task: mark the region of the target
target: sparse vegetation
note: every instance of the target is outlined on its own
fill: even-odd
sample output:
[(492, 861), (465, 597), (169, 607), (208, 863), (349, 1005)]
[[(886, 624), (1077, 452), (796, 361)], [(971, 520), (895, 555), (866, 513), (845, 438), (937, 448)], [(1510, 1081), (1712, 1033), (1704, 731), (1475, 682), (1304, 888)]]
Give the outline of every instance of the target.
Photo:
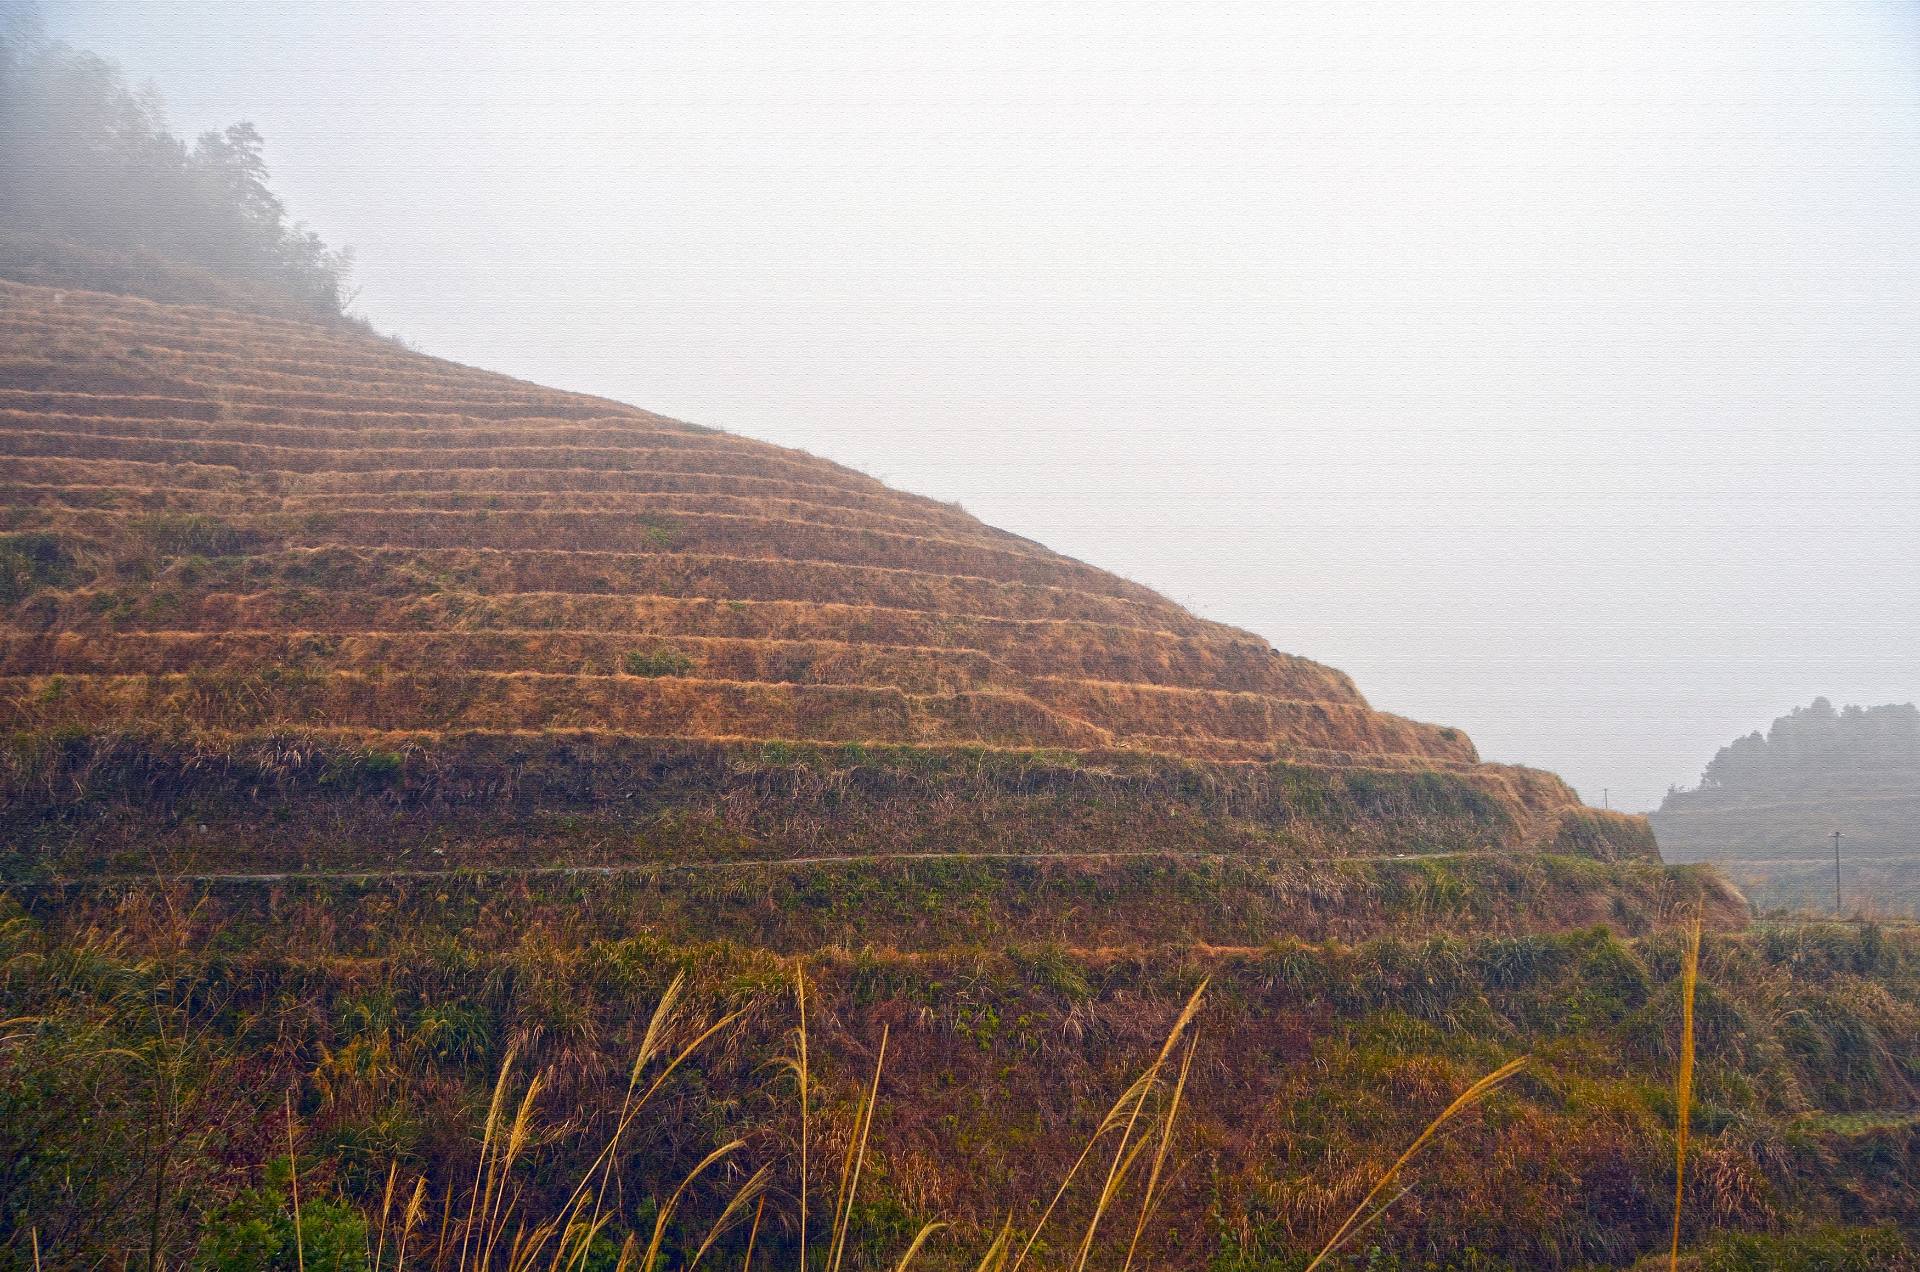
[(625, 660), (625, 671), (630, 675), (650, 678), (685, 675), (693, 670), (693, 661), (686, 655), (673, 647), (651, 650), (636, 650), (627, 652)]
[(68, 550), (57, 536), (40, 531), (0, 536), (0, 605), (16, 603), (41, 587), (67, 583), (74, 578), (74, 563)]

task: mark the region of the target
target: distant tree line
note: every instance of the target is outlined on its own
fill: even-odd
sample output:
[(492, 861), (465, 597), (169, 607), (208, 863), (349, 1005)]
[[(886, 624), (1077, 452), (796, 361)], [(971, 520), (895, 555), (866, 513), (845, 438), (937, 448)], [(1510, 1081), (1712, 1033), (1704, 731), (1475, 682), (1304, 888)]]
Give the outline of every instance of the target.
[(73, 244), (93, 252), (160, 257), (285, 299), (301, 310), (337, 316), (347, 303), (348, 252), (332, 250), (312, 231), (290, 220), (285, 206), (269, 187), (262, 135), (248, 122), (205, 133), (190, 145), (170, 132), (154, 91), (133, 92), (113, 63), (46, 36), (30, 7), (0, 5), (0, 230)]
[[(1807, 784), (1868, 774), (1907, 774), (1920, 780), (1920, 711), (1912, 704), (1836, 708), (1823, 697), (1776, 720), (1764, 736), (1758, 730), (1722, 748), (1704, 770), (1698, 793), (1788, 793)], [(1668, 806), (1693, 792), (1669, 791)]]

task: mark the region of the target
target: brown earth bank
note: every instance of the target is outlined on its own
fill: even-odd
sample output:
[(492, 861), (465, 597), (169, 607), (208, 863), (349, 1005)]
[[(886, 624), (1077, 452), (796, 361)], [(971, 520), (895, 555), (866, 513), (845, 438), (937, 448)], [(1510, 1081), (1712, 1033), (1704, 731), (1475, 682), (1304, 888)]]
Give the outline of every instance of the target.
[(344, 741), (339, 734), (196, 738), (68, 733), (20, 735), (0, 753), (0, 877), (42, 889), (138, 886), (146, 879), (190, 875), (224, 890), (303, 886), (350, 873), (368, 884), (446, 875), (448, 887), (498, 889), (525, 882), (549, 897), (586, 889), (609, 926), (643, 924), (672, 937), (726, 938), (795, 952), (831, 940), (909, 947), (1096, 933), (1101, 944), (1182, 941), (1253, 944), (1281, 935), (1351, 938), (1398, 928), (1557, 929), (1605, 921), (1628, 933), (1650, 930), (1677, 904), (1704, 894), (1719, 925), (1743, 922), (1746, 906), (1711, 874), (1662, 865), (1640, 819), (1568, 807), (1554, 778), (1513, 770), (1183, 763), (1145, 755), (748, 743), (672, 743), (595, 735), (441, 735)]

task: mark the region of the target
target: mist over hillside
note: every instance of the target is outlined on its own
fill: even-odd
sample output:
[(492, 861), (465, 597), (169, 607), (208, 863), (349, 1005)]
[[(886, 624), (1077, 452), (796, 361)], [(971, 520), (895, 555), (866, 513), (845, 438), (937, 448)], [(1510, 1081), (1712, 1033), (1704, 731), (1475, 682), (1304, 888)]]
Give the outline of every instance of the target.
[(1920, 711), (1911, 703), (1837, 709), (1824, 697), (1775, 720), (1764, 736), (1757, 730), (1721, 749), (1707, 767), (1697, 789), (1669, 791), (1662, 810), (1719, 806), (1802, 793), (1811, 785), (1844, 787), (1873, 786), (1886, 779), (1920, 780)]
[(1775, 720), (1764, 735), (1756, 730), (1721, 749), (1706, 768), (1697, 788), (1671, 790), (1653, 817), (1662, 848), (1670, 860), (1719, 862), (1757, 905), (1825, 908), (1835, 904), (1831, 834), (1840, 831), (1842, 855), (1841, 905), (1904, 913), (1920, 908), (1920, 711), (1911, 703), (1837, 709), (1824, 697)]
[(204, 132), (190, 144), (171, 132), (157, 89), (133, 90), (113, 63), (46, 35), (32, 6), (0, 7), (0, 249), (0, 275), (31, 282), (332, 316), (344, 311), (350, 258), (295, 221), (269, 184), (265, 138), (247, 121)]

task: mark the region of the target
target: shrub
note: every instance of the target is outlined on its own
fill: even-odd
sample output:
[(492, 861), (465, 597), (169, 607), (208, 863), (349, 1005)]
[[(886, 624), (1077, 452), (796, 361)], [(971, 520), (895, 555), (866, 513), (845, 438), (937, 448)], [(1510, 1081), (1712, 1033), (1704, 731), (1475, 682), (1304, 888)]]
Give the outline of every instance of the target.
[(629, 651), (625, 657), (625, 669), (628, 675), (652, 678), (687, 675), (693, 668), (693, 662), (688, 656), (675, 649), (665, 648), (651, 651)]
[(140, 532), (155, 549), (165, 555), (196, 557), (223, 557), (241, 555), (253, 545), (254, 536), (211, 516), (172, 513), (145, 517), (136, 525)]
[(71, 554), (56, 536), (42, 532), (25, 532), (0, 536), (0, 604), (11, 604), (22, 599), (41, 586), (62, 584), (72, 580), (74, 564)]
[(405, 761), (402, 755), (394, 751), (374, 750), (358, 754), (337, 755), (328, 760), (322, 780), (323, 785), (351, 791), (374, 792), (385, 790), (399, 784), (404, 774)]
[(298, 1235), (284, 1182), (289, 1178), (288, 1164), (284, 1158), (270, 1168), (267, 1182), (243, 1193), (208, 1219), (196, 1266), (204, 1272), (295, 1272), (301, 1266), (313, 1272), (364, 1272), (368, 1267), (368, 1227), (365, 1219), (348, 1206), (324, 1198), (302, 1199)]

